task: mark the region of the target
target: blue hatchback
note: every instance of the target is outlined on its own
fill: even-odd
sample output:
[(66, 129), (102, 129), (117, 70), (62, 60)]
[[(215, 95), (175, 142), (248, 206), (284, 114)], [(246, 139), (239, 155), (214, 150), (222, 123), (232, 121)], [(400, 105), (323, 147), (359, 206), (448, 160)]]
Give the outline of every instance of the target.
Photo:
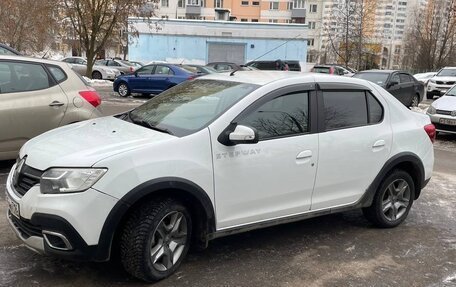
[(118, 93), (120, 96), (125, 97), (132, 93), (153, 94), (157, 94), (185, 81), (197, 77), (197, 74), (175, 65), (169, 64), (150, 64), (142, 67), (135, 71), (134, 73), (117, 77), (113, 84), (114, 91)]

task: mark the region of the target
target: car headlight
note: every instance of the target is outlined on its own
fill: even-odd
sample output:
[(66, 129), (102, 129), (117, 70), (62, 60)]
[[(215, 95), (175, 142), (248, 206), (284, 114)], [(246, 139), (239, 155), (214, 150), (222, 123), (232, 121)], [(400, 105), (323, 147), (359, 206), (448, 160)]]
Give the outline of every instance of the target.
[(435, 80), (431, 79), (430, 78), (429, 82), (435, 84), (437, 82)]
[(431, 105), (428, 109), (427, 112), (427, 113), (431, 115), (436, 114), (436, 108)]
[(40, 189), (41, 193), (46, 194), (71, 193), (84, 191), (88, 189), (92, 186), (106, 173), (107, 169), (99, 168), (53, 168), (44, 172), (40, 181)]

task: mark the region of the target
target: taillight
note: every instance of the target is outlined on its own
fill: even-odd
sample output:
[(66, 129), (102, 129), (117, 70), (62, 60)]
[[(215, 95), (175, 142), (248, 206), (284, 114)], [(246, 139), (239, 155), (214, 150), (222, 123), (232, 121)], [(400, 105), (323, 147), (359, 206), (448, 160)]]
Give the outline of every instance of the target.
[(101, 99), (99, 95), (96, 91), (92, 90), (89, 90), (85, 91), (80, 91), (79, 94), (82, 97), (93, 106), (96, 107), (100, 105), (101, 103)]
[(433, 124), (429, 124), (423, 127), (425, 131), (428, 135), (432, 143), (434, 143), (436, 138), (436, 129), (434, 125)]
[(198, 76), (194, 75), (192, 75), (188, 77), (187, 80), (192, 80), (196, 78)]

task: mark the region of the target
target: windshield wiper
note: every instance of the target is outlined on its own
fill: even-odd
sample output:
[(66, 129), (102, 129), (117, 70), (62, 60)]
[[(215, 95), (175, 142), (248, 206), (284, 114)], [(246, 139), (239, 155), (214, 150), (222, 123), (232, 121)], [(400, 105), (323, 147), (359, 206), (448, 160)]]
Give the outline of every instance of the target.
[(174, 135), (170, 130), (163, 128), (162, 128), (155, 126), (144, 120), (139, 120), (132, 118), (129, 112), (128, 115), (132, 123), (140, 125), (144, 127), (145, 127), (158, 131), (172, 135)]

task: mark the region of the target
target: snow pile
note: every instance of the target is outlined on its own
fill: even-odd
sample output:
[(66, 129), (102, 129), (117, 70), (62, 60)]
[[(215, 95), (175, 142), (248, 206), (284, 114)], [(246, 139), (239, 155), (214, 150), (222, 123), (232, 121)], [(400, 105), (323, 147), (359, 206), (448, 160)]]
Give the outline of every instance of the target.
[(82, 76), (85, 81), (91, 86), (97, 87), (106, 86), (112, 86), (113, 84), (113, 82), (108, 80), (105, 80), (91, 79), (85, 76)]

